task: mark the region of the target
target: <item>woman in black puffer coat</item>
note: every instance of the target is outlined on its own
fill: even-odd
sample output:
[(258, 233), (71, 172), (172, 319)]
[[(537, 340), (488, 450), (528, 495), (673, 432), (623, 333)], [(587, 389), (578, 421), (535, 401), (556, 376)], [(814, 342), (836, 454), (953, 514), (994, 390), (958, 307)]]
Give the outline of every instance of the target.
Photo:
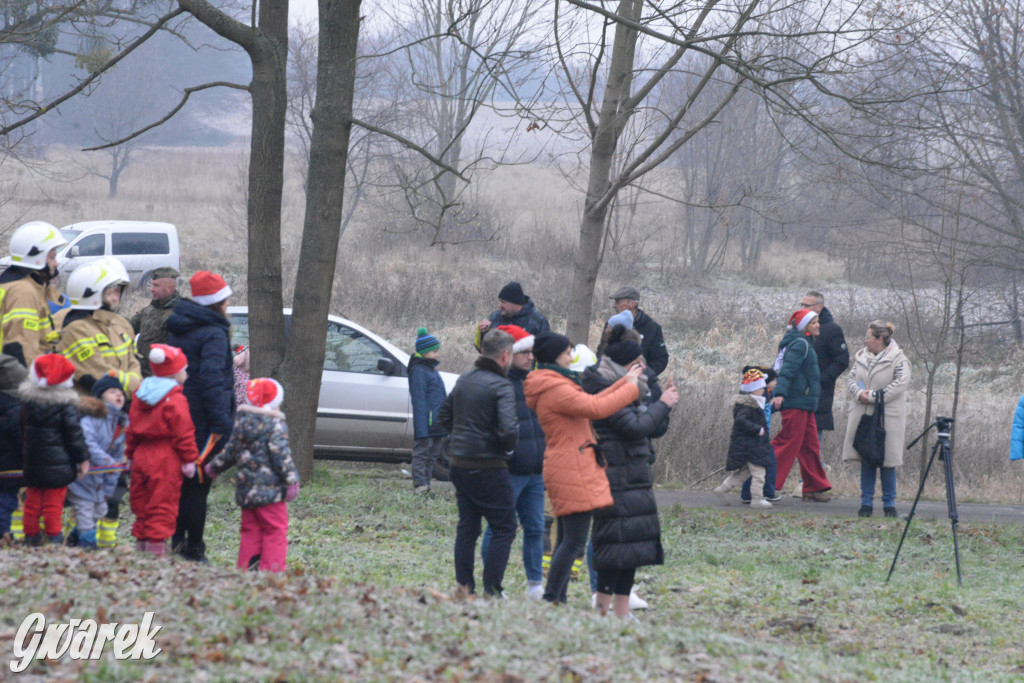
[(196, 442), (200, 457), (197, 461), (197, 475), (183, 482), (176, 529), (172, 541), (172, 548), (186, 559), (201, 563), (206, 563), (204, 533), (210, 480), (201, 473), (203, 462), (209, 462), (227, 443), (233, 426), (235, 410), (233, 355), (230, 342), (230, 322), (226, 312), (232, 290), (220, 276), (208, 271), (199, 271), (190, 280), (192, 299), (180, 299), (167, 321), (169, 335), (168, 344), (179, 348), (186, 354), (188, 377), (183, 387), (195, 428)]
[[(606, 462), (606, 471), (614, 502), (611, 507), (595, 510), (593, 526), (594, 565), (598, 575), (597, 606), (603, 613), (613, 604), (615, 614), (620, 617), (629, 617), (629, 599), (637, 567), (664, 563), (664, 555), (660, 537), (660, 525), (654, 493), (651, 466), (652, 447), (649, 439), (659, 437), (667, 430), (669, 413), (678, 400), (678, 392), (670, 381), (657, 402), (645, 402), (646, 387), (642, 386), (639, 399), (610, 417), (593, 423), (600, 454)], [(625, 375), (633, 365), (644, 365), (641, 347), (634, 341), (622, 339), (625, 328), (616, 326), (600, 361), (586, 370), (580, 380), (584, 390), (592, 394), (600, 392)]]

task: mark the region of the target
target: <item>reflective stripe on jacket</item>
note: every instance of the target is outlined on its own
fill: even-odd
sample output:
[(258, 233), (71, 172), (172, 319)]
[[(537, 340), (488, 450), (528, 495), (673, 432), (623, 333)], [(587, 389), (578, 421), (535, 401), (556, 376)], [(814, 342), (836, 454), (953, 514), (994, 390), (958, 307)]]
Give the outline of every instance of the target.
[[(56, 349), (76, 366), (75, 379), (76, 383), (86, 374), (97, 380), (111, 371), (115, 372), (118, 381), (129, 397), (141, 383), (141, 366), (134, 352), (134, 332), (128, 320), (116, 313), (104, 309), (100, 309), (83, 316), (63, 311), (58, 314), (57, 320), (62, 325), (60, 341)], [(76, 385), (80, 391), (86, 391), (80, 385)]]
[(53, 351), (59, 337), (50, 314), (49, 304), (43, 286), (27, 275), (19, 279), (0, 284), (0, 343), (0, 347), (20, 343), (26, 366), (30, 367), (36, 357)]

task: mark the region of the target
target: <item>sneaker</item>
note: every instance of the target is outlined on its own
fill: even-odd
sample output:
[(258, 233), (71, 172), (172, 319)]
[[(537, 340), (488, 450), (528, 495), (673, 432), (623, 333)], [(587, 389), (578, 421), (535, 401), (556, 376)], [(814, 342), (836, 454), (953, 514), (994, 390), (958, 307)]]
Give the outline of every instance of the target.
[(649, 608), (649, 603), (636, 594), (636, 588), (633, 587), (629, 596), (629, 608), (632, 610), (645, 609)]
[(750, 501), (752, 500), (748, 499), (741, 498), (741, 504), (748, 505), (752, 502)]
[(725, 506), (729, 506), (731, 504), (731, 500), (728, 496), (728, 491), (724, 490), (720, 485), (712, 491), (718, 499), (720, 503)]
[(772, 503), (765, 499), (762, 499), (757, 502), (751, 504), (752, 508), (769, 509), (774, 507)]
[(873, 507), (869, 506), (862, 505), (858, 511), (858, 517), (865, 518), (871, 517), (873, 513)]
[(816, 491), (814, 492), (806, 492), (802, 494), (802, 500), (810, 502), (830, 502), (832, 499), (828, 493), (823, 491)]
[(777, 492), (771, 496), (766, 496), (765, 499), (766, 500), (773, 503), (782, 500), (782, 495)]
[(539, 601), (543, 600), (544, 588), (542, 584), (536, 584), (528, 587), (527, 592), (527, 599), (535, 601)]
[(895, 507), (884, 507), (884, 516), (887, 518), (897, 518), (898, 514)]

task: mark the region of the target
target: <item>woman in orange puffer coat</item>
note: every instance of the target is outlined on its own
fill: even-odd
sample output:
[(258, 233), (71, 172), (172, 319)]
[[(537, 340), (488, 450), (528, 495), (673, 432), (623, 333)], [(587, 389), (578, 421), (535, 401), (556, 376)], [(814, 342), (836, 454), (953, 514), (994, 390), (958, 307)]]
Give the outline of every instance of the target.
[(639, 394), (638, 379), (641, 370), (636, 368), (602, 392), (592, 395), (585, 393), (579, 383), (579, 376), (568, 369), (572, 358), (572, 346), (566, 336), (551, 333), (537, 335), (533, 348), (538, 365), (525, 379), (524, 388), (527, 405), (537, 413), (546, 441), (543, 477), (557, 519), (559, 542), (553, 553), (543, 599), (552, 602), (566, 603), (568, 582), (572, 563), (585, 549), (589, 534), (593, 510), (613, 505), (610, 488), (599, 453), (595, 449), (596, 440), (590, 421), (607, 418), (636, 400)]

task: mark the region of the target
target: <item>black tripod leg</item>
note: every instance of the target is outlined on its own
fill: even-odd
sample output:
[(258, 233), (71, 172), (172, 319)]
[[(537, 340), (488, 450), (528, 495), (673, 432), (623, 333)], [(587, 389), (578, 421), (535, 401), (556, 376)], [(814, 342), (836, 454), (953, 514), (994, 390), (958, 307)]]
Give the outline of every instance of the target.
[(958, 515), (953, 473), (951, 449), (948, 440), (940, 440), (942, 447), (942, 458), (944, 462), (944, 469), (948, 515), (951, 522), (958, 582), (958, 585), (962, 585), (961, 567), (957, 533), (958, 523)]
[(925, 469), (920, 481), (919, 487), (909, 512), (905, 526), (888, 574), (885, 582), (888, 583), (895, 568), (899, 555), (915, 513), (917, 505), (922, 494), (929, 473), (939, 447), (938, 441), (933, 447), (932, 451)]

